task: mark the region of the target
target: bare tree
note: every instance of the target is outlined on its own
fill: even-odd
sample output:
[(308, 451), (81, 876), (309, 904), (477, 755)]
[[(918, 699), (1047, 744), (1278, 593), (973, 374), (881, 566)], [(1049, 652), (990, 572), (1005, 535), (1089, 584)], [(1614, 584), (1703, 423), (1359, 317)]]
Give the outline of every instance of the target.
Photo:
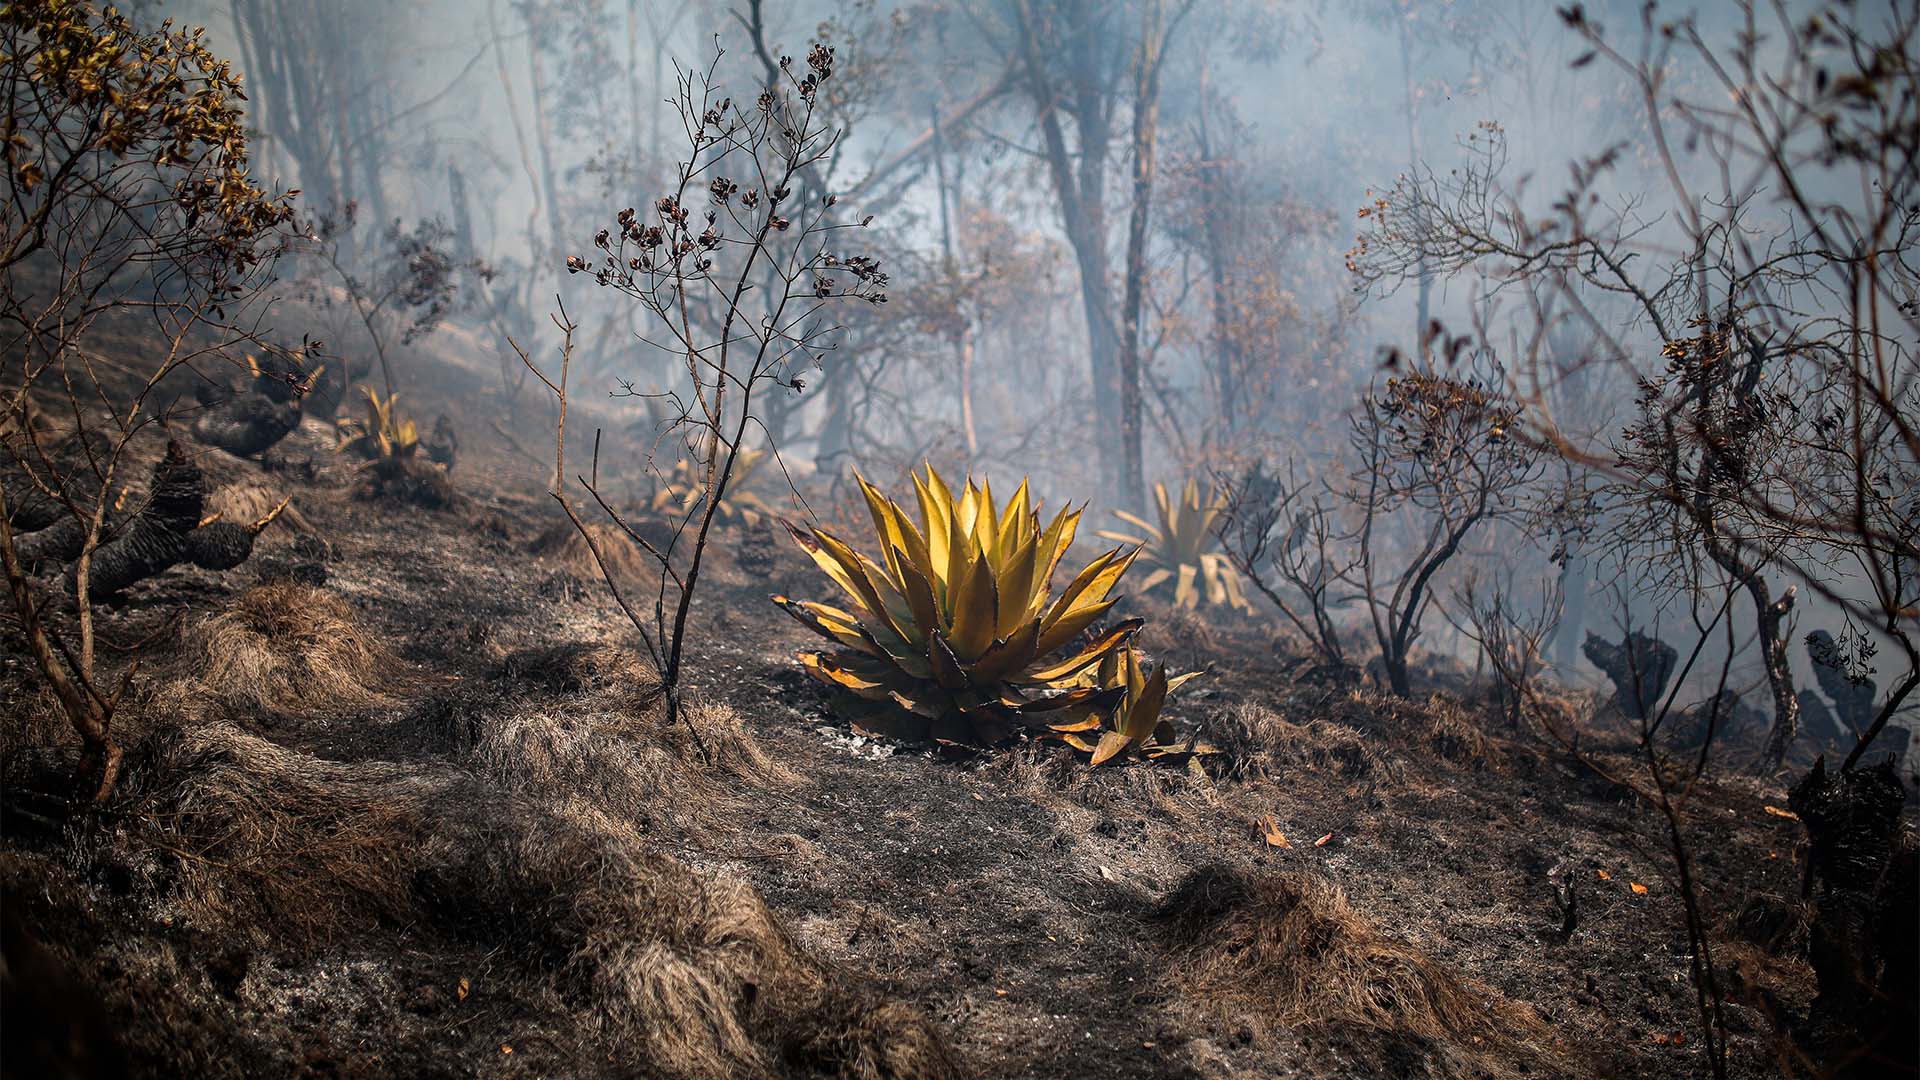
[[(669, 723), (679, 720), (689, 618), (716, 519), (752, 435), (765, 432), (758, 413), (764, 394), (804, 390), (804, 375), (831, 346), (835, 325), (825, 315), (828, 306), (847, 299), (884, 304), (887, 276), (872, 257), (838, 253), (828, 245), (839, 232), (864, 225), (835, 225), (827, 215), (836, 198), (797, 199), (797, 176), (832, 154), (839, 134), (815, 113), (820, 87), (835, 73), (832, 49), (816, 44), (799, 73), (786, 57), (778, 63), (784, 80), (742, 107), (713, 81), (719, 58), (705, 71), (682, 71), (675, 105), (689, 148), (672, 189), (645, 210), (625, 209), (593, 241), (602, 254), (594, 261), (570, 255), (567, 266), (638, 304), (648, 318), (643, 343), (679, 361), (676, 384), (655, 392), (624, 383), (619, 394), (656, 402), (668, 416), (662, 434), (683, 441), (702, 489), (674, 522), (670, 540), (658, 545), (634, 530), (602, 493), (597, 454), (588, 473), (573, 478), (627, 538), (651, 556), (660, 573), (649, 611), (636, 610), (602, 560), (605, 580), (660, 670)], [(576, 326), (562, 311), (555, 319), (564, 337), (557, 379), (527, 361), (560, 403), (552, 492), (598, 560), (601, 548), (569, 496), (566, 456), (566, 409)], [(754, 288), (771, 266), (776, 288)], [(644, 467), (660, 475), (650, 456)]]
[(1329, 503), (1323, 485), (1299, 479), (1290, 464), (1286, 476), (1269, 474), (1261, 463), (1237, 476), (1219, 478), (1226, 506), (1217, 521), (1217, 535), (1230, 561), (1306, 640), (1319, 662), (1319, 670), (1325, 677), (1344, 682), (1352, 669), (1335, 610), (1359, 598), (1350, 585), (1357, 555)]
[[(0, 551), (12, 606), (37, 666), (85, 747), (76, 782), (83, 801), (103, 800), (114, 786), (121, 754), (110, 729), (132, 671), (111, 682), (96, 663), (92, 600), (97, 593), (95, 554), (125, 531), (130, 535), (153, 523), (168, 492), (159, 480), (131, 502), (124, 469), (137, 436), (162, 419), (164, 379), (198, 362), (226, 364), (235, 345), (257, 341), (249, 300), (265, 279), (291, 214), (286, 200), (261, 191), (250, 178), (238, 76), (187, 29), (143, 30), (113, 11), (44, 0), (9, 4), (0, 15), (0, 93), (6, 96), (5, 196), (0, 206), (0, 350), (8, 359), (0, 408), (6, 467), (0, 489)], [(74, 609), (70, 619), (35, 578), (22, 552), (23, 534), (59, 531)], [(149, 345), (139, 359), (102, 356), (88, 348), (99, 323), (124, 319), (149, 325)], [(164, 533), (168, 545), (194, 523)]]
[(1509, 727), (1520, 727), (1526, 707), (1538, 696), (1537, 684), (1547, 667), (1545, 646), (1560, 615), (1562, 600), (1556, 579), (1545, 578), (1537, 601), (1529, 604), (1514, 601), (1511, 575), (1488, 582), (1472, 574), (1457, 588), (1452, 606), (1465, 625), (1461, 632), (1480, 647), (1482, 657), (1492, 669), (1496, 690), (1496, 703)]
[(1541, 473), (1541, 457), (1534, 446), (1514, 436), (1519, 405), (1489, 383), (1417, 369), (1366, 394), (1352, 419), (1349, 442), (1355, 457), (1338, 493), (1356, 520), (1357, 557), (1349, 577), (1362, 595), (1390, 689), (1402, 697), (1412, 693), (1408, 660), (1437, 594), (1440, 573), (1460, 554), (1467, 538), (1477, 529), (1503, 518), (1518, 518), (1525, 509), (1522, 496)]
[[(1722, 46), (1690, 18), (1668, 21), (1646, 8), (1636, 41), (1611, 34), (1574, 5), (1563, 17), (1589, 48), (1576, 62), (1609, 64), (1637, 93), (1640, 136), (1652, 167), (1610, 199), (1608, 181), (1624, 172), (1624, 146), (1610, 146), (1575, 164), (1573, 184), (1542, 213), (1504, 175), (1505, 147), (1496, 127), (1479, 132), (1467, 167), (1444, 174), (1418, 169), (1372, 207), (1353, 262), (1366, 286), (1384, 289), (1429, 265), (1438, 274), (1481, 273), (1481, 311), (1515, 285), (1557, 296), (1550, 318), (1571, 322), (1595, 343), (1579, 364), (1607, 366), (1640, 392), (1639, 417), (1622, 431), (1578, 431), (1552, 408), (1552, 388), (1572, 374), (1539, 348), (1522, 347), (1503, 356), (1532, 435), (1614, 483), (1613, 504), (1666, 524), (1648, 537), (1701, 590), (1729, 579), (1746, 595), (1776, 711), (1765, 759), (1777, 767), (1796, 734), (1798, 703), (1786, 654), (1793, 586), (1809, 587), (1894, 645), (1905, 664), (1866, 736), (1874, 736), (1920, 683), (1920, 541), (1920, 366), (1913, 349), (1920, 323), (1920, 268), (1911, 257), (1920, 222), (1920, 15), (1910, 4), (1857, 12), (1849, 5), (1794, 16), (1785, 6), (1741, 0), (1731, 44)], [(1704, 156), (1710, 168), (1682, 169), (1687, 154)], [(1533, 304), (1516, 317), (1539, 319), (1546, 313)]]
[[(307, 299), (331, 307), (336, 285), (365, 335), (379, 369), (387, 399), (397, 391), (391, 356), (394, 346), (410, 344), (433, 333), (460, 304), (466, 282), (490, 283), (495, 271), (479, 258), (456, 256), (450, 246), (454, 233), (438, 219), (424, 221), (408, 230), (397, 219), (378, 228), (375, 242), (351, 243), (360, 225), (358, 204), (351, 202), (300, 221), (292, 251), (309, 264), (303, 284)], [(354, 380), (371, 368), (372, 364), (344, 366), (329, 381), (331, 403), (336, 404)]]

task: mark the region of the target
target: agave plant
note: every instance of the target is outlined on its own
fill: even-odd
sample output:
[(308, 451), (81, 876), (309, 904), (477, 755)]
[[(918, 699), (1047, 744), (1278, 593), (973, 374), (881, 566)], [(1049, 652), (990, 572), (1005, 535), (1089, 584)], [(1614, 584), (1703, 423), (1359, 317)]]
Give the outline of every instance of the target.
[(1119, 704), (1109, 716), (1084, 719), (1076, 724), (1053, 725), (1050, 735), (1091, 755), (1091, 764), (1096, 765), (1137, 750), (1152, 758), (1177, 753), (1212, 753), (1214, 748), (1192, 740), (1181, 746), (1170, 723), (1159, 715), (1168, 693), (1204, 672), (1191, 672), (1170, 678), (1163, 663), (1144, 669), (1138, 650), (1129, 647), (1105, 655), (1094, 670), (1089, 685), (1123, 691)]
[(336, 425), (340, 439), (338, 449), (353, 452), (373, 460), (409, 457), (419, 448), (420, 439), (417, 427), (413, 420), (401, 417), (397, 410), (398, 392), (394, 393), (383, 400), (375, 390), (362, 386), (366, 402), (365, 418), (340, 420)]
[(833, 649), (800, 654), (811, 675), (839, 692), (843, 708), (859, 726), (894, 737), (977, 747), (998, 744), (1020, 734), (1055, 735), (1094, 752), (1100, 763), (1168, 732), (1159, 721), (1160, 706), (1172, 684), (1162, 669), (1143, 675), (1129, 644), (1141, 621), (1128, 619), (1081, 640), (1118, 602), (1111, 593), (1136, 556), (1117, 547), (1093, 559), (1055, 596), (1050, 582), (1073, 540), (1082, 511), (1065, 507), (1043, 526), (1025, 481), (1002, 509), (987, 484), (967, 483), (959, 498), (929, 466), (925, 479), (914, 476), (920, 522), (859, 476), (882, 553), (875, 562), (824, 528), (788, 529), (816, 563), (851, 599), (850, 608), (773, 598), (800, 622), (835, 644)]
[[(743, 449), (735, 459), (733, 476), (715, 517), (722, 523), (738, 522), (751, 527), (772, 516), (773, 512), (764, 499), (746, 487), (751, 476), (768, 455), (768, 451)], [(706, 493), (705, 467), (689, 457), (681, 457), (656, 489), (650, 503), (650, 509), (656, 513), (671, 512), (682, 517), (692, 515)]]
[(1223, 553), (1207, 550), (1213, 546), (1215, 525), (1224, 510), (1224, 501), (1216, 494), (1203, 500), (1199, 485), (1190, 479), (1183, 487), (1180, 502), (1173, 502), (1163, 484), (1154, 485), (1159, 518), (1158, 525), (1124, 511), (1114, 511), (1115, 515), (1142, 532), (1144, 536), (1103, 530), (1096, 534), (1105, 539), (1138, 546), (1150, 571), (1139, 588), (1145, 594), (1170, 581), (1174, 582), (1174, 604), (1195, 609), (1204, 595), (1207, 604), (1228, 606), (1251, 614), (1252, 607), (1241, 589), (1238, 575)]

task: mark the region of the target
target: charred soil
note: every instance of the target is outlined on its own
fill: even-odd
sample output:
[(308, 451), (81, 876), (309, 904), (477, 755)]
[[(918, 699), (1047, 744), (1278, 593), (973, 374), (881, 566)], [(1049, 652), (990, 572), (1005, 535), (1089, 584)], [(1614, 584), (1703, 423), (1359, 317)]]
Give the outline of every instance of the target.
[[(63, 822), (45, 799), (76, 755), (8, 639), (4, 894), (9, 1075), (27, 1075), (75, 1044), (91, 1047), (78, 1075), (308, 1075), (1024, 1077), (1695, 1076), (1705, 1073), (1679, 897), (1660, 815), (1532, 730), (1502, 729), (1481, 702), (1441, 691), (1416, 702), (1295, 682), (1267, 627), (1236, 615), (1209, 628), (1210, 675), (1181, 692), (1171, 712), (1224, 748), (1205, 773), (1144, 763), (1090, 770), (1066, 748), (1039, 745), (962, 758), (862, 738), (836, 719), (791, 658), (807, 637), (766, 595), (826, 595), (797, 550), (768, 557), (762, 529), (726, 533), (696, 607), (690, 714), (713, 760), (665, 718), (640, 644), (542, 490), (544, 471), (475, 422), (445, 506), (372, 499), (311, 419), (266, 465), (200, 448), (218, 486), (293, 495), (299, 523), (270, 530), (238, 571), (173, 570), (102, 610), (103, 640), (144, 654), (121, 791), (102, 813)], [(1784, 784), (1717, 767), (1693, 790), (1686, 817), (1725, 986), (1736, 1076), (1776, 1075), (1782, 1027), (1805, 1015), (1814, 989), (1798, 900), (1801, 827), (1784, 813)], [(493, 406), (464, 372), (444, 371), (453, 410), (478, 419)], [(617, 575), (645, 578), (623, 551)]]

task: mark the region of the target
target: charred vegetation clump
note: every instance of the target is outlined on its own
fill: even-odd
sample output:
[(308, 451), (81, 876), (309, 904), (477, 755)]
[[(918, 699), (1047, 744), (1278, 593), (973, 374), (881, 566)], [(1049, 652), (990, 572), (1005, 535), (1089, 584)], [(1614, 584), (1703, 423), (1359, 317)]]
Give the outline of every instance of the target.
[(404, 666), (334, 591), (283, 580), (253, 587), (232, 598), (223, 608), (188, 621), (162, 668), (170, 678), (154, 711), (174, 715), (188, 711), (269, 725), (325, 711), (349, 712), (381, 700), (404, 682)]
[(1353, 910), (1343, 891), (1323, 878), (1306, 873), (1254, 876), (1235, 869), (1208, 865), (1186, 875), (1162, 898), (1150, 916), (1163, 945), (1172, 952), (1171, 986), (1206, 1007), (1269, 1031), (1279, 1027), (1317, 1031), (1356, 1054), (1369, 1068), (1416, 1076), (1519, 1075), (1565, 1067), (1547, 1025), (1529, 1009), (1506, 1000), (1487, 987), (1466, 982), (1420, 950), (1381, 933)]
[(1920, 939), (1912, 915), (1920, 903), (1920, 859), (1913, 830), (1900, 813), (1907, 794), (1890, 761), (1869, 767), (1829, 772), (1823, 756), (1791, 790), (1789, 804), (1806, 826), (1811, 846), (1808, 858), (1808, 882), (1816, 890), (1807, 952), (1819, 989), (1808, 1016), (1804, 1038), (1818, 1058), (1839, 1063), (1839, 1075), (1860, 1076), (1910, 1073), (1920, 1066), (1911, 1034), (1920, 1018)]
[[(755, 893), (736, 879), (697, 871), (647, 845), (593, 802), (532, 801), (462, 768), (319, 760), (215, 723), (155, 734), (127, 795), (139, 801), (161, 857), (177, 859), (177, 903), (198, 925), (242, 927), (260, 943), (282, 934), (313, 947), (384, 926), (424, 924), (453, 940), (475, 940), (499, 946), (578, 1008), (580, 1019), (619, 1045), (626, 1065), (690, 1079), (769, 1074), (796, 1057), (821, 1076), (952, 1075), (949, 1053), (920, 1016), (860, 990), (801, 951)], [(520, 756), (505, 752), (491, 763), (518, 784), (536, 785), (551, 774), (538, 756), (522, 778)]]

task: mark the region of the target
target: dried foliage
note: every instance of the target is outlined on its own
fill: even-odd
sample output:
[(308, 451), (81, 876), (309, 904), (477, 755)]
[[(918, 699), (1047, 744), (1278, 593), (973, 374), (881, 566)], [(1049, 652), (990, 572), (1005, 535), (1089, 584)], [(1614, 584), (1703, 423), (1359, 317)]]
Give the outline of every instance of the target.
[(857, 1078), (958, 1075), (949, 1051), (920, 1014), (858, 987), (800, 950), (759, 896), (735, 878), (694, 869), (646, 844), (630, 826), (583, 802), (534, 799), (538, 778), (552, 774), (553, 754), (509, 733), (490, 750), (482, 770), (514, 778), (506, 785), (445, 765), (335, 762), (302, 754), (218, 723), (159, 734), (138, 785), (147, 836), (177, 863), (178, 908), (192, 921), (321, 945), (385, 924), (403, 924), (497, 945), (576, 1004), (579, 1021), (623, 1042), (627, 1068), (688, 1080), (805, 1075)]
[(657, 583), (649, 618), (634, 609), (610, 575), (606, 579), (660, 672), (670, 720), (679, 721), (688, 620), (716, 524), (740, 476), (750, 427), (764, 427), (765, 397), (776, 390), (804, 391), (803, 372), (832, 348), (836, 327), (825, 314), (838, 301), (885, 304), (888, 277), (875, 257), (833, 250), (827, 243), (836, 233), (861, 226), (837, 221), (831, 191), (804, 198), (807, 179), (830, 159), (839, 138), (821, 90), (835, 75), (834, 49), (816, 42), (799, 71), (790, 56), (769, 67), (765, 88), (750, 106), (738, 105), (714, 83), (714, 69), (681, 72), (674, 101), (688, 144), (668, 190), (644, 209), (624, 208), (592, 238), (598, 257), (567, 256), (567, 267), (634, 303), (646, 324), (640, 340), (673, 359), (679, 371), (671, 388), (649, 395), (623, 382), (623, 394), (666, 406), (665, 431), (684, 440), (693, 487), (684, 493), (669, 543), (658, 547), (636, 534), (601, 494), (597, 454), (592, 475), (567, 478), (565, 434), (569, 377), (577, 327), (562, 311), (553, 320), (564, 338), (557, 381), (521, 357), (556, 398), (559, 410), (551, 493), (580, 529), (586, 527), (568, 495), (574, 482), (656, 563)]
[(1162, 899), (1154, 916), (1174, 954), (1173, 986), (1205, 1007), (1269, 1030), (1276, 1027), (1314, 1030), (1346, 1041), (1378, 1067), (1404, 1076), (1523, 1076), (1541, 1068), (1557, 1073), (1566, 1067), (1543, 1022), (1529, 1009), (1506, 1000), (1489, 988), (1456, 974), (1416, 948), (1382, 934), (1353, 911), (1341, 889), (1321, 876), (1300, 872), (1257, 878), (1218, 865), (1192, 871)]
[(170, 678), (147, 708), (160, 714), (201, 713), (250, 722), (276, 723), (312, 712), (335, 713), (368, 707), (405, 683), (404, 667), (359, 620), (337, 592), (288, 582), (257, 586), (236, 596), (221, 609), (190, 621), (163, 669)]

